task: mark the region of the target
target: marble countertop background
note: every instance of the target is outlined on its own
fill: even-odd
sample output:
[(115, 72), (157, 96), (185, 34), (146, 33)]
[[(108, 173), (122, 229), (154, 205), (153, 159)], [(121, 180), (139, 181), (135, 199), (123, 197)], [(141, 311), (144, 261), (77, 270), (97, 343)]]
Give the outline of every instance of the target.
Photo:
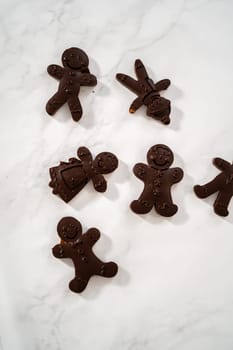
[[(197, 183), (204, 183), (216, 175), (217, 171), (210, 162), (216, 155), (232, 161), (233, 102), (233, 2), (229, 0), (144, 0), (92, 1), (56, 0), (2, 0), (0, 12), (1, 78), (1, 127), (0, 150), (1, 154), (0, 195), (1, 224), (0, 241), (2, 251), (0, 259), (0, 350), (233, 350), (233, 203), (228, 218), (222, 218), (213, 214), (212, 205), (214, 196), (206, 200), (195, 198), (191, 187)], [(93, 278), (84, 292), (80, 296), (69, 291), (68, 283), (75, 273), (70, 264), (54, 259), (50, 250), (58, 241), (56, 225), (60, 218), (67, 215), (74, 216), (82, 222), (84, 229), (94, 226), (101, 230), (102, 235), (94, 250), (103, 259), (116, 261), (119, 265), (119, 274), (113, 279)], [(144, 161), (148, 148), (157, 143), (166, 143), (175, 153), (175, 166), (181, 166), (186, 174), (183, 181), (174, 188), (173, 197), (179, 208), (178, 214), (169, 219), (160, 217), (153, 211), (145, 216), (134, 215), (129, 208), (129, 203), (138, 196), (143, 184), (131, 173), (134, 163)], [(48, 168), (75, 155), (77, 148), (82, 145), (89, 147), (94, 154), (107, 150), (117, 154), (120, 160), (119, 169), (108, 176), (109, 186), (106, 194), (97, 194), (89, 185), (67, 205), (54, 195), (48, 187)], [(66, 107), (62, 108), (53, 119), (45, 113), (46, 100), (55, 92), (57, 84), (46, 72), (47, 64), (60, 63), (61, 53), (70, 46), (82, 47), (90, 56), (90, 71), (98, 77), (98, 84), (94, 89), (83, 88), (80, 97), (85, 112), (79, 124), (73, 122)], [(133, 74), (133, 61), (141, 57), (154, 80), (170, 77), (172, 84), (164, 95), (172, 101), (172, 123), (167, 127), (146, 117), (142, 108), (133, 116), (128, 113), (128, 108), (134, 96), (114, 79), (117, 72)]]

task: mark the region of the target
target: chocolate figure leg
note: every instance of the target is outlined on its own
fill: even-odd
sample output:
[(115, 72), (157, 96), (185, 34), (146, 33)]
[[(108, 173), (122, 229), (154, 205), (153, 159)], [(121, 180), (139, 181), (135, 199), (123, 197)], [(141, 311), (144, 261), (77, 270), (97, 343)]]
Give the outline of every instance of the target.
[(174, 215), (177, 211), (178, 209), (177, 205), (173, 204), (172, 197), (171, 198), (170, 188), (166, 188), (168, 189), (164, 189), (160, 197), (157, 198), (155, 204), (155, 210), (161, 215), (166, 217), (170, 217)]
[(111, 277), (115, 276), (118, 270), (117, 264), (116, 264), (113, 262), (109, 262), (107, 263), (103, 263), (101, 264), (98, 272), (97, 275), (99, 275), (103, 277)]
[(148, 76), (146, 69), (145, 68), (145, 67), (140, 59), (136, 59), (135, 64), (135, 70), (138, 80), (144, 80), (149, 77)]
[(227, 216), (229, 213), (227, 208), (232, 197), (232, 194), (229, 192), (222, 192), (220, 191), (215, 201), (214, 205), (214, 209), (215, 213), (221, 216)]
[(151, 195), (151, 191), (146, 190), (144, 189), (140, 196), (138, 200), (134, 200), (131, 204), (131, 208), (135, 213), (140, 214), (145, 214), (150, 212), (154, 204), (154, 199)]
[(81, 276), (77, 277), (77, 276), (72, 280), (70, 281), (69, 286), (70, 290), (77, 293), (81, 293), (86, 287), (89, 279), (88, 280), (84, 279), (81, 278)]
[(210, 182), (206, 184), (201, 186), (199, 185), (194, 186), (194, 191), (196, 195), (200, 198), (205, 198), (218, 191), (220, 187), (221, 183), (221, 174), (214, 179)]
[(68, 104), (72, 117), (74, 121), (79, 121), (82, 115), (82, 108), (78, 97), (77, 96), (73, 97), (75, 96), (68, 98)]
[(61, 106), (67, 101), (67, 97), (62, 95), (58, 93), (57, 93), (53, 95), (47, 103), (46, 106), (46, 110), (49, 115), (54, 115)]
[(118, 73), (116, 76), (117, 80), (121, 82), (122, 84), (133, 92), (137, 94), (140, 94), (140, 85), (137, 80), (136, 80), (125, 74)]

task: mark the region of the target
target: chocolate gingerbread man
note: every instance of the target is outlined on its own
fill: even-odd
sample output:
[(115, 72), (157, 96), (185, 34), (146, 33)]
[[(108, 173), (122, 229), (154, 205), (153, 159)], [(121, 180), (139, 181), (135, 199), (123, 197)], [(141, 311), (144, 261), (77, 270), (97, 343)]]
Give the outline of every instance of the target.
[(90, 228), (85, 234), (82, 234), (82, 227), (79, 221), (72, 217), (64, 217), (58, 222), (57, 229), (58, 234), (61, 239), (61, 243), (53, 247), (53, 255), (57, 258), (70, 258), (73, 262), (75, 269), (75, 277), (69, 284), (70, 290), (77, 293), (81, 293), (86, 287), (90, 278), (94, 275), (98, 275), (104, 277), (111, 277), (115, 276), (118, 270), (118, 266), (113, 262), (109, 262), (105, 263), (96, 257), (92, 250), (93, 245), (95, 244), (100, 237), (100, 233), (98, 229), (94, 228)]
[(180, 168), (169, 168), (173, 162), (173, 153), (166, 145), (158, 144), (150, 148), (147, 154), (148, 165), (141, 163), (136, 164), (133, 169), (134, 174), (141, 180), (144, 182), (144, 188), (138, 200), (134, 200), (131, 204), (131, 209), (138, 214), (145, 214), (151, 211), (152, 207), (154, 206), (156, 211), (161, 215), (167, 217), (173, 216), (177, 212), (178, 208), (177, 205), (173, 204), (171, 193), (171, 187), (172, 185), (181, 181), (183, 177), (183, 170)]
[(103, 152), (97, 155), (94, 161), (88, 148), (84, 147), (80, 147), (77, 152), (78, 156), (80, 160), (76, 158), (70, 158), (68, 162), (60, 162), (60, 165), (49, 169), (50, 173), (51, 181), (48, 185), (53, 188), (53, 193), (59, 195), (65, 202), (69, 202), (75, 195), (79, 193), (86, 184), (91, 180), (96, 191), (101, 192), (105, 192), (107, 188), (107, 183), (105, 179), (102, 174), (107, 174), (112, 172), (116, 169), (118, 165), (118, 161), (117, 157), (113, 154), (109, 152)]
[(147, 72), (141, 60), (137, 59), (135, 62), (135, 70), (138, 81), (129, 76), (125, 74), (118, 73), (116, 76), (117, 80), (133, 92), (138, 96), (132, 103), (129, 109), (129, 113), (133, 113), (143, 105), (147, 106), (147, 115), (155, 119), (160, 120), (164, 124), (170, 124), (170, 117), (169, 117), (171, 109), (170, 106), (170, 101), (159, 95), (160, 91), (168, 88), (170, 84), (170, 79), (165, 79), (161, 80), (156, 83), (149, 77)]
[(78, 97), (80, 89), (80, 86), (94, 86), (97, 84), (97, 80), (95, 76), (90, 73), (88, 67), (89, 61), (88, 57), (84, 51), (78, 48), (70, 48), (65, 50), (62, 56), (63, 67), (55, 64), (49, 65), (47, 69), (48, 73), (54, 78), (60, 81), (59, 84), (58, 90), (49, 100), (46, 105), (46, 110), (49, 115), (54, 115), (61, 106), (67, 102), (73, 119), (75, 121), (79, 121), (82, 115), (82, 108)]
[(229, 214), (228, 210), (228, 206), (233, 195), (233, 163), (228, 162), (223, 159), (219, 158), (213, 158), (213, 164), (222, 172), (213, 179), (213, 180), (206, 184), (201, 186), (199, 185), (194, 186), (194, 191), (196, 195), (200, 198), (205, 198), (218, 191), (217, 197), (214, 203), (214, 209), (215, 213), (221, 216), (226, 216)]

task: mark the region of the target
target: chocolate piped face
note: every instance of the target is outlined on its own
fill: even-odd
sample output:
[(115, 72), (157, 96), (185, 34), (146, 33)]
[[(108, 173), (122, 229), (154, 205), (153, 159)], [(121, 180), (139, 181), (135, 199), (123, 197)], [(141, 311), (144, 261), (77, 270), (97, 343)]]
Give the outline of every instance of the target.
[(88, 67), (89, 61), (88, 57), (85, 53), (85, 52), (78, 48), (70, 48), (66, 50), (65, 50), (62, 56), (62, 62), (64, 66), (64, 67), (68, 67), (72, 69), (77, 70), (82, 69)]
[(94, 166), (98, 169), (99, 173), (103, 174), (107, 174), (112, 172), (117, 168), (118, 164), (118, 160), (115, 155), (109, 152), (103, 152), (99, 154), (98, 155), (94, 162)]
[(159, 170), (164, 170), (169, 168), (173, 162), (173, 158), (174, 159), (172, 151), (167, 146), (163, 145), (156, 145), (152, 147), (151, 147), (147, 154), (147, 156), (148, 164)]
[(82, 228), (81, 223), (74, 218), (72, 217), (65, 217), (61, 220), (60, 220), (57, 226), (57, 230), (60, 237), (63, 241), (68, 242), (73, 242), (75, 241), (81, 236), (82, 232)]

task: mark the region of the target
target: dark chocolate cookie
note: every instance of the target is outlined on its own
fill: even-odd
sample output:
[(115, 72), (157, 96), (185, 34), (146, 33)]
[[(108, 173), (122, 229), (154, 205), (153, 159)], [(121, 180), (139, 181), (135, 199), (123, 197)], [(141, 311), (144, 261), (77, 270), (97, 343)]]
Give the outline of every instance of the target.
[(133, 92), (138, 96), (132, 103), (129, 109), (129, 113), (133, 113), (143, 105), (147, 106), (147, 115), (155, 119), (160, 120), (164, 124), (170, 124), (170, 101), (159, 95), (160, 91), (168, 88), (170, 84), (170, 79), (165, 79), (161, 80), (156, 83), (149, 77), (147, 72), (141, 60), (137, 59), (135, 62), (135, 70), (138, 80), (136, 80), (129, 76), (124, 74), (118, 73), (116, 76), (117, 80)]
[(88, 57), (84, 51), (78, 48), (71, 48), (64, 51), (62, 58), (63, 67), (53, 64), (48, 66), (47, 70), (50, 75), (60, 81), (57, 92), (51, 97), (46, 106), (46, 110), (49, 115), (54, 115), (57, 111), (63, 104), (68, 103), (71, 114), (74, 121), (78, 121), (82, 115), (82, 108), (78, 97), (81, 86), (94, 86), (97, 84), (97, 80), (95, 76), (90, 73), (88, 67), (89, 61)]
[(177, 212), (178, 208), (172, 201), (171, 192), (171, 186), (174, 184), (179, 182), (183, 177), (183, 170), (180, 168), (169, 168), (173, 162), (173, 152), (165, 145), (159, 144), (151, 147), (147, 154), (147, 159), (148, 165), (141, 163), (135, 165), (133, 170), (135, 175), (144, 182), (144, 188), (138, 200), (134, 200), (131, 204), (131, 209), (138, 214), (144, 214), (150, 212), (154, 205), (156, 211), (161, 215), (167, 217), (173, 216)]
[(216, 176), (213, 180), (206, 184), (201, 186), (199, 185), (194, 186), (194, 191), (196, 195), (200, 198), (205, 198), (218, 191), (217, 197), (214, 203), (214, 209), (215, 213), (221, 216), (226, 216), (229, 214), (228, 210), (228, 206), (233, 195), (233, 163), (228, 162), (220, 158), (214, 158), (213, 163), (221, 172), (218, 176)]
[(59, 222), (57, 226), (57, 232), (61, 239), (61, 243), (53, 247), (53, 254), (55, 257), (60, 259), (65, 258), (70, 258), (73, 262), (75, 269), (75, 278), (69, 283), (69, 287), (73, 292), (80, 293), (85, 289), (90, 279), (94, 275), (98, 275), (104, 277), (112, 277), (116, 275), (119, 267), (113, 262), (109, 262), (105, 263), (96, 257), (92, 250), (93, 245), (95, 244), (100, 237), (100, 233), (98, 229), (94, 228), (90, 228), (85, 234), (82, 234), (82, 227), (79, 221), (72, 217), (64, 217)]
[(117, 157), (113, 154), (109, 152), (103, 152), (97, 155), (94, 161), (89, 150), (85, 147), (80, 147), (77, 152), (79, 159), (75, 158), (70, 158), (68, 162), (60, 162), (60, 165), (49, 169), (50, 173), (51, 181), (48, 185), (53, 188), (53, 193), (59, 195), (65, 202), (69, 202), (75, 195), (79, 193), (86, 184), (91, 180), (96, 191), (101, 192), (105, 192), (107, 188), (107, 182), (102, 174), (107, 174), (113, 172), (118, 166), (118, 161)]

